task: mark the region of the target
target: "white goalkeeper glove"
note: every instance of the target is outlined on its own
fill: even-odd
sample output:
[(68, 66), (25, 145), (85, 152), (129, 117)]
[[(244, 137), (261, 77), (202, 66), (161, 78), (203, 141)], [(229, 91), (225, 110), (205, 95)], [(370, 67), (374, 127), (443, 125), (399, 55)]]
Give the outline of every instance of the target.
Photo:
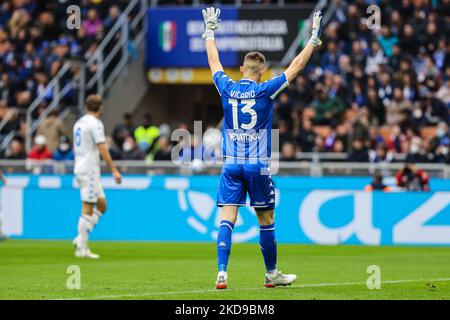
[(216, 9), (212, 7), (210, 8), (204, 9), (202, 10), (205, 26), (205, 30), (202, 36), (205, 40), (214, 40), (214, 32), (219, 26), (221, 20), (219, 19), (221, 11), (220, 9)]
[(312, 34), (311, 37), (309, 41), (314, 47), (320, 46), (322, 43), (321, 39), (320, 41), (322, 22), (322, 15), (321, 11), (318, 11), (313, 14)]

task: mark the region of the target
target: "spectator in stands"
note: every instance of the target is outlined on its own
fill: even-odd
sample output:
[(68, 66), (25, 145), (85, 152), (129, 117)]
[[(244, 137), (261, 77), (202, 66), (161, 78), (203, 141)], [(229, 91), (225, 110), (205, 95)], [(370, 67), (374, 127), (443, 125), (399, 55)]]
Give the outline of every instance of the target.
[(123, 160), (143, 160), (145, 157), (144, 153), (140, 150), (132, 136), (127, 136), (124, 140), (122, 147), (122, 151), (121, 158)]
[(169, 137), (163, 135), (158, 139), (159, 145), (159, 149), (156, 153), (154, 157), (155, 162), (156, 161), (170, 161), (171, 159), (172, 146)]
[(118, 20), (120, 16), (121, 12), (121, 11), (118, 5), (112, 5), (109, 9), (107, 18), (105, 20), (105, 24), (104, 22), (105, 28), (105, 34), (108, 34), (109, 30), (111, 30), (111, 29)]
[(279, 98), (279, 100), (277, 104), (276, 105), (276, 109), (280, 119), (284, 121), (289, 129), (293, 128), (292, 127), (292, 116), (293, 106), (290, 101), (289, 97), (286, 93), (282, 93)]
[(346, 107), (338, 97), (333, 98), (328, 96), (328, 91), (324, 86), (320, 85), (315, 88), (316, 102), (314, 122), (321, 125), (329, 125), (338, 123), (340, 120)]
[(337, 139), (336, 129), (336, 125), (332, 125), (330, 131), (325, 139), (325, 147), (326, 151), (332, 151), (334, 145)]
[(359, 139), (357, 139), (353, 141), (352, 148), (347, 160), (350, 162), (368, 162), (369, 160), (369, 153), (367, 147), (365, 146), (363, 141)]
[(34, 140), (34, 145), (30, 151), (27, 156), (28, 159), (33, 160), (48, 160), (52, 158), (52, 154), (47, 146), (47, 142), (45, 136), (41, 135), (37, 135)]
[[(438, 90), (436, 93), (436, 98), (437, 98), (444, 103), (447, 109), (450, 110), (450, 80), (446, 80)], [(450, 57), (450, 53), (449, 51), (449, 55)]]
[(374, 149), (381, 144), (385, 144), (385, 140), (383, 134), (382, 136), (381, 131), (379, 127), (377, 127), (373, 126), (369, 128), (369, 135), (370, 140), (369, 144), (372, 149)]
[(445, 122), (441, 121), (438, 125), (437, 127), (436, 136), (432, 139), (437, 143), (440, 145), (446, 145), (450, 144), (450, 134), (449, 125)]
[(96, 38), (102, 37), (101, 36), (103, 29), (103, 24), (99, 17), (98, 16), (97, 10), (93, 9), (89, 9), (87, 13), (87, 18), (82, 24), (82, 29), (80, 30), (81, 34), (87, 37)]
[(320, 135), (316, 135), (315, 139), (315, 143), (314, 147), (313, 152), (324, 152), (326, 151), (325, 146), (325, 139)]
[(402, 111), (409, 111), (411, 107), (411, 101), (404, 99), (403, 93), (400, 87), (395, 87), (393, 94), (393, 100), (386, 104), (386, 121), (388, 125), (392, 125), (399, 124), (402, 119)]
[(39, 126), (36, 133), (38, 135), (43, 135), (46, 139), (48, 147), (51, 153), (57, 148), (60, 142), (60, 138), (64, 135), (64, 127), (61, 119), (59, 119), (57, 110), (53, 110), (43, 121)]
[(384, 124), (385, 122), (385, 108), (380, 99), (375, 88), (369, 88), (367, 92), (367, 101), (366, 105), (368, 109), (370, 122), (372, 126), (380, 126)]
[[(191, 133), (190, 144), (191, 145), (185, 145), (184, 143), (183, 148), (181, 154), (181, 161), (184, 163), (190, 163), (194, 161), (195, 160), (203, 160), (204, 151), (204, 147), (202, 143), (201, 136), (195, 135)], [(147, 162), (154, 160), (148, 157), (146, 158)]]
[(280, 160), (283, 161), (296, 161), (297, 159), (295, 153), (295, 145), (291, 142), (285, 142), (281, 147), (281, 155)]
[(416, 163), (420, 163), (427, 162), (427, 157), (425, 153), (425, 151), (423, 147), (423, 143), (422, 139), (418, 136), (414, 136), (410, 139), (409, 150), (406, 159), (407, 162)]
[(381, 29), (381, 34), (377, 36), (378, 43), (379, 43), (383, 51), (385, 56), (389, 58), (393, 55), (393, 47), (396, 43), (397, 45), (398, 40), (397, 36), (392, 34), (390, 29), (387, 25), (383, 25)]
[(60, 139), (59, 144), (56, 150), (54, 151), (53, 156), (53, 160), (58, 161), (70, 161), (74, 160), (74, 155), (71, 142), (69, 138), (66, 136), (62, 136)]
[(105, 144), (110, 153), (113, 160), (121, 160), (122, 154), (122, 149), (115, 145), (115, 144), (112, 137), (110, 136), (106, 136), (105, 140)]
[(121, 147), (121, 145), (122, 147), (126, 137), (135, 135), (134, 134), (135, 128), (132, 121), (132, 115), (129, 113), (124, 113), (122, 119), (122, 123), (117, 124), (113, 130), (113, 135), (112, 135), (115, 145)]
[(144, 118), (142, 125), (136, 128), (134, 132), (134, 136), (139, 147), (142, 152), (147, 153), (151, 152), (153, 146), (156, 140), (160, 134), (159, 128), (153, 124), (152, 118), (150, 114), (145, 114), (143, 118)]
[(409, 162), (410, 163), (406, 163), (405, 167), (399, 171), (396, 175), (396, 180), (397, 186), (402, 188), (407, 191), (430, 191), (429, 180), (429, 175), (422, 169), (416, 167), (413, 163)]
[(360, 140), (366, 148), (370, 146), (370, 136), (369, 123), (367, 114), (367, 110), (363, 109), (359, 111), (351, 125), (351, 128), (349, 136), (350, 141)]
[(427, 88), (422, 94), (420, 101), (421, 107), (425, 115), (426, 119), (428, 125), (437, 125), (441, 120), (448, 123), (449, 121), (449, 110), (445, 106), (439, 99), (435, 97), (433, 92)]
[(378, 145), (377, 145), (375, 150), (370, 150), (369, 153), (369, 159), (371, 163), (389, 163), (393, 162), (394, 158), (394, 154), (390, 151), (388, 149), (386, 145), (384, 144), (380, 144)]
[(21, 160), (26, 159), (27, 156), (25, 152), (25, 148), (23, 139), (19, 137), (15, 137), (11, 142), (8, 149), (6, 150), (5, 155), (5, 159), (12, 160)]
[(315, 144), (316, 137), (316, 133), (314, 132), (312, 123), (309, 119), (305, 119), (301, 128), (300, 129), (299, 134), (297, 138), (297, 142), (302, 152), (312, 152), (314, 148)]
[(353, 109), (357, 110), (362, 107), (367, 105), (367, 99), (365, 94), (363, 91), (361, 84), (360, 85), (358, 82), (354, 85), (353, 89), (352, 94), (352, 103), (351, 105)]
[(312, 94), (313, 90), (310, 86), (310, 84), (307, 79), (304, 75), (301, 75), (297, 77), (295, 85), (295, 89), (290, 90), (291, 92), (292, 100), (294, 104), (295, 105), (303, 109), (304, 108), (309, 106), (313, 99), (313, 95)]
[(411, 24), (408, 23), (403, 26), (403, 28), (399, 41), (400, 46), (404, 52), (405, 53), (411, 55), (409, 56), (414, 56), (417, 52), (418, 48), (416, 35), (414, 33), (414, 29)]
[(444, 122), (439, 122), (436, 132), (436, 136), (432, 137), (429, 143), (429, 148), (433, 158), (434, 162), (445, 163), (450, 163), (450, 155), (449, 151), (450, 143), (450, 135), (449, 126)]
[(380, 71), (380, 65), (386, 63), (386, 59), (381, 48), (379, 43), (375, 41), (374, 40), (371, 44), (371, 50), (368, 56), (367, 56), (365, 72), (370, 75), (374, 74)]
[(286, 142), (290, 142), (292, 139), (292, 131), (290, 131), (288, 125), (286, 121), (282, 120), (280, 120), (279, 122), (278, 120), (278, 125), (279, 143), (279, 147), (280, 147)]

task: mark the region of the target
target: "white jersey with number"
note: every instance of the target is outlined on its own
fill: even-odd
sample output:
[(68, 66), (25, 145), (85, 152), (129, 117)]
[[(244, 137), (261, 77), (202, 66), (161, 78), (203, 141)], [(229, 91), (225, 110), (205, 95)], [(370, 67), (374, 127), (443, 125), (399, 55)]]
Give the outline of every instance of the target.
[(105, 143), (105, 138), (104, 125), (99, 119), (92, 115), (86, 114), (75, 123), (73, 132), (74, 138), (74, 144), (75, 162), (74, 171), (75, 175), (100, 175), (100, 156), (97, 144)]

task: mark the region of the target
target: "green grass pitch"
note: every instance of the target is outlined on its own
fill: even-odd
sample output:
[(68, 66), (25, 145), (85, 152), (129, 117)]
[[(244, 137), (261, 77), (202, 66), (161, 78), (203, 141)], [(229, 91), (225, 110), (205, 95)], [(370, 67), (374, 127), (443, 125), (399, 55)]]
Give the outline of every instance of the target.
[[(220, 291), (213, 290), (216, 275), (215, 248), (214, 243), (162, 243), (140, 242), (91, 242), (92, 250), (102, 255), (101, 260), (81, 260), (73, 257), (73, 250), (69, 241), (40, 241), (8, 240), (0, 242), (0, 299), (450, 299), (450, 248), (436, 247), (377, 247), (353, 246), (279, 245), (279, 269), (299, 275), (299, 279), (292, 287), (269, 289), (263, 287), (264, 267), (258, 244), (234, 244), (229, 265), (229, 289)], [(71, 265), (78, 265), (81, 271), (81, 290), (66, 289), (67, 268)], [(370, 290), (366, 287), (367, 269), (371, 264), (381, 267), (381, 288)]]

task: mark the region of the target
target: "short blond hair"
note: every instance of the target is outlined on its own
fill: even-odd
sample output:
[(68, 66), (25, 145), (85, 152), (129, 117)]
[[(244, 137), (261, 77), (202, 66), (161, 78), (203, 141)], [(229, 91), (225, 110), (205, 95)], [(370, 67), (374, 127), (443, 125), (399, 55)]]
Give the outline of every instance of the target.
[(266, 62), (266, 58), (265, 57), (262, 53), (258, 52), (254, 51), (256, 52), (250, 52), (245, 55), (244, 61), (243, 65), (244, 71), (248, 71), (254, 74), (256, 74), (260, 72), (260, 70), (264, 68)]

